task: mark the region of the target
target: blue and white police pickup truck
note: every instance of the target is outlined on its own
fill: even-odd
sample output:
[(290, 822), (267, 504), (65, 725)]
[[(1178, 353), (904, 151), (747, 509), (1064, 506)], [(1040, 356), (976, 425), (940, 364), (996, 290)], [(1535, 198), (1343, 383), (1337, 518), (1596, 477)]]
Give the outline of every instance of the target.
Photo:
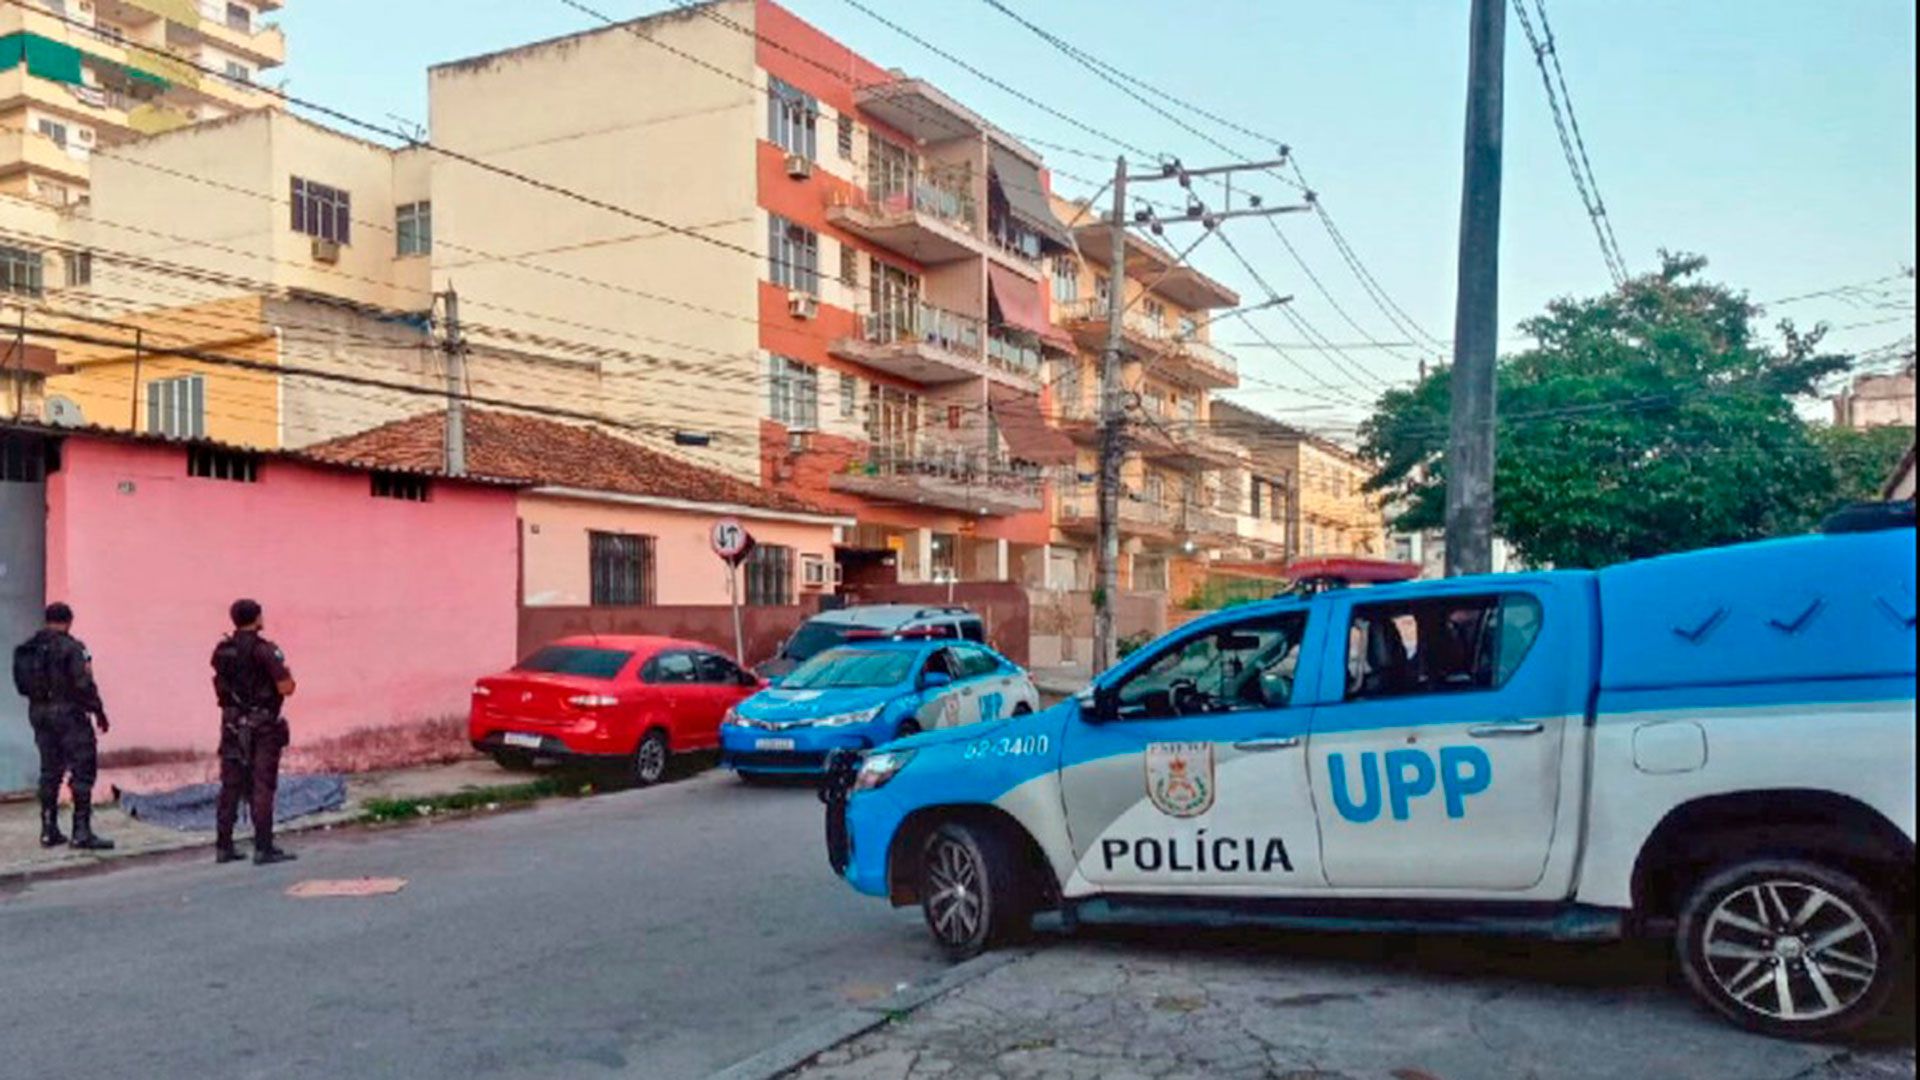
[(1636, 933), (1672, 933), (1687, 980), (1707, 1004), (1731, 1020), (1774, 1035), (1817, 1038), (1854, 1026), (1881, 1010), (1908, 955), (1915, 859), (1915, 532), (1912, 528), (1807, 536), (1662, 557), (1601, 570), (1527, 573), (1336, 589), (1228, 609), (1170, 633), (1115, 666), (1076, 699), (1033, 715), (918, 735), (836, 762), (825, 788), (829, 861), (856, 890), (922, 908), (930, 931), (951, 955), (969, 955), (1027, 932), (1035, 911), (1059, 908), (1066, 920), (1227, 921), (1351, 929), (1440, 928), (1602, 939)]

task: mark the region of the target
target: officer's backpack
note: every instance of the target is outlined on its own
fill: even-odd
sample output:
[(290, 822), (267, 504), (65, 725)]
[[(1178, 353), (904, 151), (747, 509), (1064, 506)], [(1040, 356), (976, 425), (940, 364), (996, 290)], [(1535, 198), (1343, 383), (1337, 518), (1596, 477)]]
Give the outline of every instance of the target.
[(13, 655), (12, 671), (14, 683), (17, 693), (30, 699), (44, 695), (52, 684), (51, 651), (40, 637), (36, 636), (16, 646)]

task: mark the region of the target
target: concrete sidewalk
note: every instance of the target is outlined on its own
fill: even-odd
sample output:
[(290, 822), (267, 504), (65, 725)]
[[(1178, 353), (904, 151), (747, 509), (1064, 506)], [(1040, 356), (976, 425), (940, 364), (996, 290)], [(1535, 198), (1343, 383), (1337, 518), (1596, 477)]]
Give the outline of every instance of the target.
[(1228, 1080), (1611, 1080), (1622, 1077), (1698, 1080), (1736, 1076), (1760, 1080), (1908, 1080), (1915, 1076), (1911, 1000), (1904, 1026), (1860, 1046), (1818, 1046), (1761, 1038), (1720, 1022), (1668, 982), (1664, 950), (1646, 944), (1598, 947), (1407, 936), (1199, 935), (1162, 931), (1086, 932), (990, 972), (906, 1016), (825, 1052), (787, 1077), (808, 1080), (1136, 1080), (1177, 1077)]
[[(65, 848), (43, 849), (38, 845), (39, 811), (37, 802), (30, 798), (0, 805), (0, 880), (63, 872), (118, 860), (212, 845), (211, 832), (184, 832), (136, 821), (108, 802), (95, 805), (95, 830), (116, 842), (114, 851), (94, 853)], [(340, 810), (296, 819), (278, 827), (283, 836), (357, 821), (369, 800), (426, 798), (470, 790), (521, 784), (532, 778), (525, 774), (508, 773), (490, 761), (478, 758), (459, 762), (348, 775), (346, 803)], [(62, 830), (70, 827), (70, 807), (62, 807)]]

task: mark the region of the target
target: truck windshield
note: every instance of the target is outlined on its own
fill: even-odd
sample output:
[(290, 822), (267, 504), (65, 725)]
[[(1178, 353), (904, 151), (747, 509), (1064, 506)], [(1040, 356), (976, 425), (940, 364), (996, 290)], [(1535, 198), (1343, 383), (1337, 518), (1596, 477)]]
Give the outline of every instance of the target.
[(914, 665), (915, 653), (903, 650), (872, 651), (848, 649), (837, 649), (819, 655), (801, 665), (779, 685), (781, 689), (844, 689), (894, 686), (904, 681)]

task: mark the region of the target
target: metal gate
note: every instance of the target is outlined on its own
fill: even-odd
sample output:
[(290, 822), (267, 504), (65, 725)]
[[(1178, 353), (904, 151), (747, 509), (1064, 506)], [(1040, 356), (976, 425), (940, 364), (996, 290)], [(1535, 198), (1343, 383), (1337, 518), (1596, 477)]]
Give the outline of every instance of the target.
[[(44, 477), (50, 453), (50, 441), (36, 435), (0, 430), (0, 644), (10, 660), (12, 647), (38, 630), (44, 605), (46, 510)], [(9, 683), (0, 686), (0, 793), (31, 788), (37, 769), (37, 757), (26, 717), (26, 704)]]

